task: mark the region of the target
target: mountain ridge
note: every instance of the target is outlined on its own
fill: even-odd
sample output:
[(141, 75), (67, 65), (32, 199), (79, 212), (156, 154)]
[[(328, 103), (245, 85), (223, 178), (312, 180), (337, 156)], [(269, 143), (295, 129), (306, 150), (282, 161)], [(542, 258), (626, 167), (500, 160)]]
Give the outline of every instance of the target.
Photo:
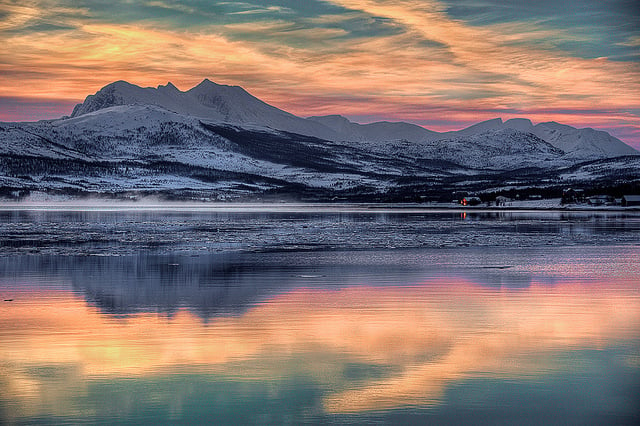
[(462, 130), (454, 133), (458, 135), (468, 136), (489, 130), (497, 130), (509, 128), (527, 133), (533, 134), (565, 152), (570, 159), (585, 160), (630, 155), (640, 155), (638, 151), (606, 132), (589, 128), (578, 129), (571, 126), (554, 122), (542, 122), (535, 125), (528, 119), (524, 118), (511, 119), (503, 122), (501, 118), (497, 118), (478, 123)]
[(0, 195), (36, 191), (75, 193), (161, 193), (171, 197), (218, 199), (285, 195), (305, 200), (404, 201), (446, 197), (459, 190), (494, 191), (518, 188), (558, 188), (574, 185), (626, 185), (640, 180), (634, 169), (640, 169), (639, 153), (605, 132), (588, 129), (578, 129), (552, 122), (533, 124), (529, 119), (489, 120), (458, 131), (438, 133), (410, 123), (398, 122), (354, 123), (340, 115), (302, 118), (281, 110), (255, 97), (239, 86), (220, 85), (207, 79), (184, 93), (171, 83), (144, 88), (119, 80), (104, 87), (76, 107), (71, 117), (27, 123), (0, 123)]
[(122, 80), (108, 84), (74, 108), (71, 118), (113, 106), (122, 105), (155, 105), (180, 114), (232, 124), (259, 126), (296, 133), (332, 141), (375, 142), (398, 141), (421, 142), (467, 136), (509, 128), (533, 135), (564, 151), (568, 157), (577, 160), (589, 160), (627, 155), (640, 155), (638, 151), (606, 132), (588, 128), (581, 129), (553, 122), (544, 122), (534, 125), (528, 118), (515, 118), (504, 121), (500, 118), (486, 120), (460, 130), (439, 133), (411, 123), (382, 121), (364, 124), (355, 123), (340, 115), (314, 116), (303, 118), (277, 108), (255, 97), (240, 86), (220, 85), (206, 78), (200, 83), (187, 91), (181, 91), (169, 81), (166, 85), (143, 88)]

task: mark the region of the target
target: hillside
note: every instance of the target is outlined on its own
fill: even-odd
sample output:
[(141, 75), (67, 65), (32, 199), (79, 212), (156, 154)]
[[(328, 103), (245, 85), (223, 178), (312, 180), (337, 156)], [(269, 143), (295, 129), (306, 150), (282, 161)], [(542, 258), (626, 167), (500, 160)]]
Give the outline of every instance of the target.
[(398, 200), (445, 195), (461, 187), (494, 188), (508, 177), (510, 185), (546, 185), (559, 175), (575, 184), (587, 185), (604, 181), (637, 182), (638, 176), (633, 172), (638, 152), (604, 132), (550, 123), (533, 124), (528, 120), (490, 120), (457, 132), (437, 133), (412, 124), (383, 122), (360, 125), (340, 116), (301, 118), (276, 108), (254, 97), (240, 87), (219, 85), (207, 80), (184, 93), (170, 84), (153, 88), (143, 88), (121, 81), (108, 85), (75, 107), (71, 117), (32, 123), (0, 123), (0, 187), (3, 195), (37, 191), (77, 194), (88, 193), (114, 194), (155, 193), (181, 198), (229, 199), (280, 196), (309, 199)]

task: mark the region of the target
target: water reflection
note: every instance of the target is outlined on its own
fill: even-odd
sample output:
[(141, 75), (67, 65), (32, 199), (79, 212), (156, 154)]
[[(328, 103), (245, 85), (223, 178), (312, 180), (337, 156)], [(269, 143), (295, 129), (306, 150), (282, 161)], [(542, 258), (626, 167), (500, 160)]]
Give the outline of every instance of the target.
[(636, 396), (640, 391), (640, 258), (637, 244), (640, 216), (631, 213), (487, 212), (398, 213), (360, 210), (347, 212), (121, 212), (99, 211), (77, 212), (0, 212), (0, 332), (0, 423), (116, 423), (202, 423), (202, 418), (228, 424), (258, 423), (403, 422), (415, 412), (417, 423), (495, 423), (509, 417), (516, 423), (639, 423)]
[[(307, 278), (331, 281), (331, 276), (272, 274), (291, 282), (259, 296), (252, 294), (238, 302), (234, 295), (227, 306), (244, 306), (240, 311), (220, 309), (213, 315), (194, 309), (201, 277), (224, 275), (244, 295), (243, 272), (212, 267), (200, 275), (182, 279), (193, 284), (183, 293), (175, 289), (167, 296), (157, 296), (157, 288), (145, 286), (129, 291), (115, 283), (122, 277), (117, 272), (105, 281), (91, 281), (94, 268), (73, 276), (73, 289), (3, 286), (15, 301), (4, 303), (0, 312), (0, 357), (5, 415), (10, 419), (50, 415), (91, 417), (91, 410), (110, 402), (90, 391), (92, 383), (155, 378), (186, 374), (221, 378), (234, 383), (268, 383), (293, 377), (303, 377), (307, 388), (318, 389), (317, 408), (325, 413), (364, 413), (413, 405), (424, 407), (441, 405), (450, 386), (474, 377), (496, 380), (530, 380), (564, 371), (588, 369), (592, 361), (579, 354), (583, 351), (622, 347), (632, 348), (620, 352), (619, 362), (637, 369), (637, 352), (640, 327), (640, 299), (637, 277), (614, 274), (587, 281), (575, 278), (551, 285), (532, 276), (528, 286), (490, 287), (456, 274), (433, 277), (403, 285), (348, 283), (363, 277), (346, 277), (342, 285), (304, 285)], [(174, 279), (180, 275), (164, 263), (154, 280)], [(158, 306), (179, 301), (166, 311), (144, 313), (135, 306)], [(124, 297), (105, 309), (101, 287), (115, 300), (119, 291)], [(157, 397), (168, 403), (173, 389), (166, 388)], [(202, 306), (225, 306), (207, 299)], [(126, 270), (128, 276), (136, 276), (136, 270)], [(97, 305), (87, 304), (85, 297)]]
[(172, 254), (168, 255), (146, 252), (125, 256), (19, 256), (0, 258), (0, 290), (7, 288), (9, 298), (11, 289), (33, 288), (43, 291), (56, 287), (72, 291), (106, 314), (124, 316), (141, 312), (159, 312), (170, 316), (182, 308), (189, 309), (205, 320), (223, 314), (238, 314), (257, 303), (301, 286), (321, 288), (360, 285), (398, 286), (428, 280), (453, 277), (491, 288), (527, 288), (534, 282), (552, 284), (568, 280), (590, 281), (594, 276), (615, 280), (636, 273), (637, 251), (633, 248), (584, 248), (569, 248), (523, 249), (516, 251), (500, 248), (470, 248), (451, 250), (427, 250), (277, 253), (230, 253), (199, 255)]

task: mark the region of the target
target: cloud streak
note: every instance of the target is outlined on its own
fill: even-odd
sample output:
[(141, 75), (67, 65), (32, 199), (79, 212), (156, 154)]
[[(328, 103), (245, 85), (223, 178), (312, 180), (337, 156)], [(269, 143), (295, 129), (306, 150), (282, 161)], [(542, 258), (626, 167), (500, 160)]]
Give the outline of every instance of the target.
[[(344, 0), (297, 2), (290, 1), (216, 2), (189, 1), (177, 6), (156, 0), (134, 5), (117, 0), (110, 10), (91, 0), (77, 2), (34, 0), (20, 3), (9, 1), (0, 2), (0, 33), (5, 41), (0, 49), (0, 97), (43, 98), (76, 101), (114, 80), (124, 79), (136, 84), (153, 86), (170, 81), (185, 89), (207, 77), (217, 82), (240, 85), (266, 101), (301, 116), (338, 112), (354, 118), (370, 116), (421, 123), (442, 122), (441, 131), (447, 127), (442, 116), (451, 117), (448, 129), (494, 117), (530, 116), (534, 121), (556, 120), (575, 125), (625, 129), (640, 128), (640, 115), (623, 111), (640, 111), (640, 63), (632, 56), (638, 40), (622, 22), (620, 31), (606, 37), (596, 31), (609, 28), (598, 23), (590, 34), (588, 20), (581, 27), (562, 26), (563, 19), (575, 26), (575, 19), (569, 12), (551, 17), (533, 8), (531, 13), (540, 13), (527, 20), (512, 10), (498, 7), (495, 15), (485, 8), (480, 13), (467, 2), (464, 10), (440, 1), (394, 0)], [(615, 58), (588, 56), (580, 45), (592, 45), (592, 52), (605, 53), (601, 40), (616, 40)], [(607, 114), (588, 112), (595, 104)], [(8, 119), (7, 111), (0, 111), (0, 119)], [(633, 138), (628, 141), (640, 146), (640, 139)], [(628, 24), (637, 20), (631, 15)]]

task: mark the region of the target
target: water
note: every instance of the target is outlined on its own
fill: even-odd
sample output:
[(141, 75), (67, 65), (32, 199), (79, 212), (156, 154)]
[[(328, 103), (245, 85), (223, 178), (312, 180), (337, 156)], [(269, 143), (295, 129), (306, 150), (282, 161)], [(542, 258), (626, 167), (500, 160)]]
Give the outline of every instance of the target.
[(6, 210), (0, 213), (0, 423), (255, 424), (347, 423), (516, 424), (638, 424), (640, 413), (640, 215), (631, 213), (499, 212), (494, 213), (403, 211), (357, 208), (319, 212), (284, 210), (219, 211), (187, 210), (104, 211)]

